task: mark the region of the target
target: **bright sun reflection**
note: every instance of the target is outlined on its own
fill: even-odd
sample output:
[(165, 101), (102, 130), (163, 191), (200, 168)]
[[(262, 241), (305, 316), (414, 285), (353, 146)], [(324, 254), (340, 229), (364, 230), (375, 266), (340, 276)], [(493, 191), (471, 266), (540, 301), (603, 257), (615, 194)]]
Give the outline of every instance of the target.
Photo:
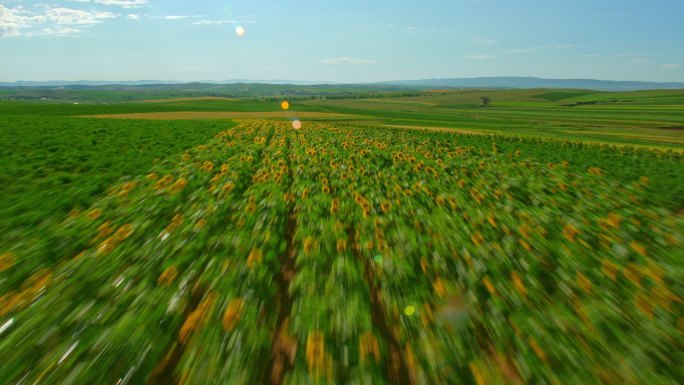
[(282, 101), (281, 104), (281, 108), (284, 110), (288, 110), (290, 106), (290, 103), (287, 101)]
[(245, 35), (245, 28), (241, 26), (239, 26), (235, 28), (235, 31), (236, 35), (241, 37)]

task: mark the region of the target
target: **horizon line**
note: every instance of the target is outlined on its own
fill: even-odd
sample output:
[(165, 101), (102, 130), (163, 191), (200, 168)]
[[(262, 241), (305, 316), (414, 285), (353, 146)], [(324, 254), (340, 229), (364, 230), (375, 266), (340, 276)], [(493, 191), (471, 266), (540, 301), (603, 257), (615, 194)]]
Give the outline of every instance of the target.
[(276, 82), (284, 85), (302, 83), (309, 83), (306, 85), (326, 85), (330, 84), (341, 85), (372, 85), (384, 83), (429, 81), (440, 80), (465, 80), (488, 79), (501, 79), (505, 78), (514, 79), (530, 79), (560, 81), (595, 81), (602, 82), (635, 83), (674, 84), (684, 84), (684, 80), (657, 81), (643, 80), (614, 80), (594, 78), (583, 78), (577, 77), (565, 78), (529, 76), (516, 76), (484, 76), (462, 77), (429, 77), (410, 79), (376, 80), (372, 81), (342, 81), (318, 80), (274, 79), (245, 79), (241, 78), (218, 80), (209, 79), (183, 80), (144, 79), (126, 80), (99, 80), (79, 79), (75, 80), (65, 79), (35, 80), (28, 80), (24, 79), (16, 80), (0, 80), (0, 83), (49, 83), (53, 82), (70, 83), (65, 85), (82, 85), (81, 82), (106, 83), (100, 85), (117, 85), (121, 83), (145, 83), (149, 85), (166, 83), (185, 84), (197, 83), (202, 84), (208, 84), (212, 83), (227, 84), (247, 83), (258, 84), (273, 84)]

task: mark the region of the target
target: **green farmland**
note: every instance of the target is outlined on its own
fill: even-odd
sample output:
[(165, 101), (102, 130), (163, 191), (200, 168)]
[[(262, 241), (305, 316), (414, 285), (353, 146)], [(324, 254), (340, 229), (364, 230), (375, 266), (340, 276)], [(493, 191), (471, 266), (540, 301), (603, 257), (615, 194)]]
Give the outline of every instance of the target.
[(35, 101), (0, 100), (0, 333), (0, 383), (279, 384), (675, 384), (680, 383), (684, 324), (684, 91), (601, 92), (584, 90), (413, 90), (406, 92), (354, 88), (352, 98), (322, 98), (304, 94), (281, 99), (264, 88), (250, 98), (194, 97), (158, 91), (137, 95), (115, 90), (53, 92), (51, 101), (28, 89), (19, 95)]

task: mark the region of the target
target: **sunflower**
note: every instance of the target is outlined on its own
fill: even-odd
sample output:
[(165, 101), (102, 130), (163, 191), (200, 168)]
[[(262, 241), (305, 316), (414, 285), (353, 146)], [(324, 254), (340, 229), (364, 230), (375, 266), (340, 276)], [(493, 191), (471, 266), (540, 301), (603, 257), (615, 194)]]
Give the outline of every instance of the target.
[(388, 200), (383, 200), (381, 203), (381, 210), (386, 214), (390, 212), (392, 208), (392, 205), (390, 201)]
[(589, 169), (588, 167), (588, 172), (590, 175), (594, 175), (599, 176), (604, 175), (604, 173), (602, 169), (597, 167), (590, 167)]
[(226, 331), (232, 331), (235, 327), (242, 316), (245, 306), (244, 302), (240, 297), (235, 299), (231, 300), (227, 306), (223, 316), (223, 329)]
[(644, 257), (648, 255), (646, 248), (646, 247), (635, 241), (631, 241), (629, 245), (632, 250), (638, 254)]
[(108, 236), (114, 231), (111, 227), (111, 221), (106, 221), (98, 227), (98, 233), (96, 238), (103, 238)]
[(477, 231), (471, 235), (471, 240), (476, 246), (480, 246), (484, 241), (484, 239), (480, 232), (477, 232)]
[(574, 242), (575, 238), (576, 235), (580, 233), (580, 232), (576, 227), (569, 223), (564, 226), (564, 227), (562, 231), (563, 236), (570, 242)]
[(234, 185), (232, 182), (226, 182), (228, 183), (224, 184), (221, 190), (223, 191), (221, 192), (227, 193), (233, 190), (235, 186)]
[(166, 188), (173, 180), (173, 176), (169, 175), (165, 175), (165, 176), (158, 180), (156, 184), (155, 183), (155, 188), (159, 190)]
[(363, 333), (360, 337), (359, 344), (359, 349), (360, 359), (363, 364), (366, 360), (366, 356), (372, 355), (376, 363), (380, 363), (380, 353), (378, 341), (376, 337), (371, 331)]
[(339, 253), (340, 252), (346, 251), (347, 247), (347, 241), (344, 239), (339, 239), (337, 240), (336, 249)]
[(98, 208), (94, 208), (96, 209), (93, 209), (86, 214), (86, 216), (92, 220), (94, 220), (98, 218), (102, 215), (102, 209)]
[(178, 272), (175, 266), (170, 266), (166, 269), (165, 269), (158, 279), (157, 284), (159, 286), (166, 287), (168, 286), (174, 281), (178, 274)]
[(642, 293), (638, 293), (635, 297), (635, 307), (650, 319), (654, 318), (652, 299), (647, 297)]
[(485, 286), (487, 290), (490, 294), (495, 295), (497, 292), (496, 288), (495, 288), (490, 279), (486, 276), (482, 279), (482, 281)]
[(522, 296), (526, 297), (527, 295), (527, 291), (525, 286), (521, 278), (518, 274), (518, 273), (514, 271), (514, 272), (511, 273), (511, 279), (513, 282), (514, 287)]
[(250, 252), (248, 256), (247, 263), (247, 267), (251, 269), (252, 268), (261, 263), (263, 256), (263, 254), (261, 250), (257, 248), (253, 248)]
[(202, 165), (201, 169), (207, 172), (211, 172), (213, 170), (214, 166), (213, 162), (209, 161), (205, 161)]
[(177, 193), (183, 190), (187, 185), (187, 181), (186, 179), (181, 177), (170, 187), (171, 192), (173, 193)]
[(303, 243), (303, 247), (305, 252), (308, 253), (311, 251), (314, 245), (314, 239), (310, 236), (308, 237), (306, 237)]
[(331, 215), (334, 215), (338, 213), (339, 211), (339, 202), (340, 202), (339, 198), (336, 197), (332, 199), (330, 211)]

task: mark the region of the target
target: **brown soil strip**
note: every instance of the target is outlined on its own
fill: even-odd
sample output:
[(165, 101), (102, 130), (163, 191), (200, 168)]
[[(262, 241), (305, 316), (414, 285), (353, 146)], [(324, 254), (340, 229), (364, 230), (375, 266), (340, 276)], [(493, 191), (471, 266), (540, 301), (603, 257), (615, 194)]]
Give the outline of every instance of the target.
[[(289, 293), (289, 285), (296, 273), (296, 250), (294, 244), (294, 240), (297, 224), (294, 201), (290, 199), (287, 221), (285, 226), (286, 248), (280, 258), (281, 268), (274, 278), (277, 285), (276, 307), (278, 312), (278, 317), (272, 340), (272, 359), (267, 372), (270, 376), (267, 381), (261, 382), (276, 385), (282, 384), (286, 373), (293, 368), (294, 362), (296, 356), (297, 342), (296, 338), (288, 334), (289, 317), (292, 309), (292, 299)], [(289, 182), (287, 190), (290, 194), (293, 181), (292, 169), (288, 166)], [(289, 164), (289, 157), (286, 153), (287, 160)], [(288, 140), (288, 151), (290, 145)]]
[(406, 385), (413, 384), (408, 372), (405, 358), (401, 346), (398, 341), (397, 337), (392, 331), (391, 323), (385, 310), (386, 306), (382, 297), (380, 283), (376, 280), (374, 271), (369, 259), (364, 257), (360, 254), (356, 246), (356, 241), (353, 229), (350, 226), (347, 230), (349, 244), (353, 253), (354, 257), (361, 261), (364, 267), (364, 278), (368, 285), (371, 305), (371, 313), (372, 323), (380, 333), (383, 339), (388, 345), (390, 354), (390, 358), (389, 362), (385, 362), (389, 383), (399, 385)]
[[(183, 323), (181, 323), (172, 335), (173, 339), (169, 344), (165, 350), (166, 352), (160, 362), (147, 379), (146, 384), (165, 385), (176, 385), (180, 383), (180, 379), (175, 371), (185, 350), (185, 344), (178, 341), (178, 335)], [(185, 321), (189, 316), (193, 312), (200, 306), (205, 291), (202, 289), (196, 290), (195, 286), (199, 277), (198, 275), (189, 286), (191, 292), (191, 296), (188, 305), (183, 312), (182, 320)]]
[(310, 112), (280, 111), (248, 112), (218, 111), (174, 111), (169, 112), (134, 113), (122, 114), (87, 115), (82, 117), (113, 119), (163, 120), (202, 120), (225, 119), (267, 119), (272, 118), (305, 119), (314, 119), (318, 118), (325, 119), (349, 119), (358, 118), (358, 116), (334, 113)]

